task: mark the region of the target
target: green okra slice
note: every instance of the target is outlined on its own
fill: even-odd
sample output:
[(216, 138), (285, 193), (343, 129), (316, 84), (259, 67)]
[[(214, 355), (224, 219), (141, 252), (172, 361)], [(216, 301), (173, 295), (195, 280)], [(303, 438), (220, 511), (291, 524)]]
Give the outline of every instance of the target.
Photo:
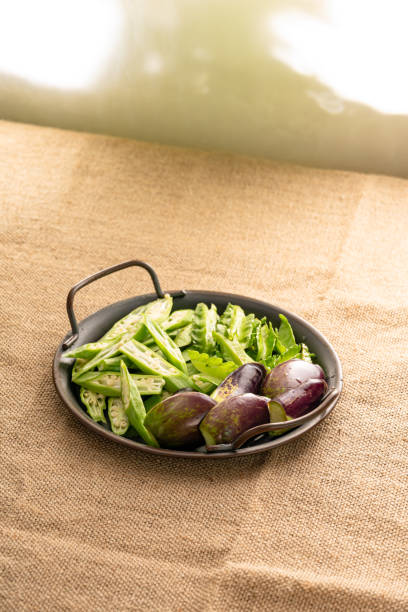
[[(114, 325), (104, 336), (96, 342), (77, 347), (64, 353), (64, 357), (79, 357), (93, 360), (99, 358), (101, 352), (107, 350), (121, 341), (134, 337), (139, 340), (144, 336), (146, 332), (144, 324), (144, 312), (148, 313), (151, 319), (159, 322), (167, 318), (171, 311), (172, 305), (172, 299), (170, 295), (137, 308), (117, 322)], [(91, 369), (96, 366), (92, 365)]]
[(220, 347), (223, 355), (226, 360), (231, 360), (238, 365), (242, 365), (246, 363), (250, 363), (254, 361), (245, 351), (240, 343), (236, 337), (236, 335), (233, 339), (229, 339), (223, 336), (219, 332), (214, 332), (214, 338), (217, 343)]
[(173, 303), (173, 298), (169, 295), (165, 295), (164, 297), (144, 305), (140, 306), (114, 324), (112, 328), (103, 336), (101, 340), (104, 340), (112, 338), (129, 331), (134, 325), (139, 326), (140, 322), (143, 329), (143, 315), (146, 313), (152, 319), (159, 323), (167, 319), (170, 315)]
[(99, 422), (106, 423), (106, 419), (104, 414), (104, 410), (106, 406), (105, 399), (104, 395), (97, 393), (93, 392), (93, 391), (83, 387), (81, 387), (80, 392), (80, 397), (82, 402), (86, 408), (89, 415), (94, 421)]
[(120, 373), (121, 397), (124, 409), (130, 423), (135, 429), (144, 442), (149, 445), (155, 447), (159, 447), (159, 445), (154, 437), (144, 424), (144, 420), (146, 416), (146, 411), (137, 386), (129, 372), (124, 362), (122, 360)]
[[(120, 373), (113, 371), (97, 371), (95, 372), (88, 372), (84, 374), (79, 378), (75, 380), (75, 383), (92, 391), (106, 396), (117, 397), (121, 396), (120, 379)], [(143, 374), (133, 374), (132, 372), (131, 376), (138, 388), (141, 395), (156, 395), (161, 393), (165, 382), (164, 378), (160, 376)]]
[(193, 381), (185, 374), (143, 344), (135, 340), (131, 340), (121, 347), (121, 351), (132, 361), (137, 365), (140, 370), (150, 374), (154, 374), (165, 378), (165, 386), (168, 391), (173, 392), (186, 387), (190, 387), (195, 388)]
[(190, 309), (184, 309), (175, 311), (170, 315), (168, 319), (164, 321), (160, 324), (163, 330), (167, 331), (167, 333), (172, 331), (177, 330), (191, 323), (194, 314), (194, 310)]
[(121, 398), (117, 397), (109, 397), (108, 402), (108, 414), (111, 426), (112, 432), (118, 435), (124, 435), (128, 431), (129, 427), (129, 421)]
[(213, 335), (219, 318), (214, 304), (212, 304), (210, 309), (205, 303), (198, 303), (195, 309), (192, 322), (191, 336), (193, 345), (198, 351), (210, 353), (215, 349), (215, 343)]
[(72, 380), (75, 382), (85, 373), (95, 368), (104, 360), (115, 356), (120, 353), (120, 349), (123, 338), (120, 338), (106, 348), (100, 351), (91, 359), (85, 362), (77, 371), (72, 373)]
[(115, 357), (108, 358), (103, 360), (99, 363), (97, 367), (99, 371), (103, 371), (118, 372), (120, 371), (120, 360), (124, 360), (128, 368), (134, 367), (134, 364), (127, 358), (120, 354)]
[(82, 359), (86, 361), (90, 360), (97, 355), (100, 351), (104, 350), (115, 343), (120, 337), (112, 339), (105, 341), (99, 341), (85, 344), (68, 351), (64, 353), (63, 357)]
[(170, 363), (171, 363), (177, 368), (187, 374), (187, 370), (185, 361), (179, 348), (169, 336), (166, 332), (161, 329), (160, 326), (153, 321), (145, 314), (145, 325), (157, 345)]

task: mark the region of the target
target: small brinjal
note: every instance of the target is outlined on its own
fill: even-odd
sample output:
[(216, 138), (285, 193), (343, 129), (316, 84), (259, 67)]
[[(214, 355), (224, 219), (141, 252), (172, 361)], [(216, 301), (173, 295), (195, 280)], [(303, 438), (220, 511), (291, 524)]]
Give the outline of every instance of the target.
[(261, 385), (266, 373), (265, 367), (261, 364), (253, 362), (255, 363), (247, 363), (234, 370), (214, 391), (210, 396), (217, 402), (221, 402), (230, 397), (249, 393), (256, 394), (259, 392)]
[(278, 411), (283, 409), (287, 416), (294, 419), (305, 414), (314, 408), (318, 401), (327, 390), (327, 385), (324, 379), (320, 378), (312, 378), (294, 388), (288, 390), (269, 401), (269, 408), (272, 422), (272, 415)]
[(217, 404), (209, 411), (200, 424), (200, 430), (208, 447), (216, 444), (229, 443), (233, 442), (241, 433), (255, 426), (269, 422), (269, 412), (268, 408), (269, 398), (260, 396), (250, 393), (232, 396)]
[(304, 361), (300, 359), (291, 359), (276, 366), (265, 378), (262, 387), (262, 394), (272, 398), (277, 396), (304, 383), (310, 379), (320, 379), (324, 381), (324, 371), (319, 365)]
[(215, 401), (208, 396), (202, 393), (191, 391), (186, 391), (172, 395), (155, 406), (147, 413), (144, 424), (153, 434), (161, 446), (169, 448), (191, 447), (193, 448), (202, 445), (202, 437), (199, 430), (199, 424), (205, 414), (215, 405)]

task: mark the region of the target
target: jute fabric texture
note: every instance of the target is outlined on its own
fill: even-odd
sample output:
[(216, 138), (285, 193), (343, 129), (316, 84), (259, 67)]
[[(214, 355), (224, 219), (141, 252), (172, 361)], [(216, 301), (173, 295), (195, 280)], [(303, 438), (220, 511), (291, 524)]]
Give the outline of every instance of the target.
[[(9, 611), (109, 611), (113, 610), (192, 611), (406, 611), (408, 607), (407, 477), (408, 473), (407, 393), (408, 375), (408, 182), (402, 179), (311, 169), (224, 154), (202, 152), (3, 122), (0, 126), (1, 280), (1, 609)], [(77, 422), (56, 395), (51, 376), (53, 353), (69, 327), (64, 308), (68, 288), (92, 272), (134, 257), (145, 260), (157, 270), (164, 289), (203, 289), (239, 293), (280, 305), (308, 319), (332, 342), (343, 364), (345, 388), (335, 411), (321, 424), (297, 441), (262, 455), (218, 461), (171, 460), (131, 451), (94, 435)], [(152, 290), (143, 270), (130, 269), (85, 288), (76, 299), (79, 319), (112, 302)]]

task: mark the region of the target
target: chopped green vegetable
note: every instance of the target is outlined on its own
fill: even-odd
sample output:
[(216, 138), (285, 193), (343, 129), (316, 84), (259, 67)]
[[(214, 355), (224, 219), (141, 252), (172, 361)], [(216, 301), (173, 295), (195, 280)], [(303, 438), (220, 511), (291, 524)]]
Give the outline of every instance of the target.
[(193, 373), (192, 378), (195, 384), (202, 393), (209, 394), (218, 386), (218, 379), (214, 379), (210, 376), (203, 374), (199, 373), (194, 375)]
[(106, 419), (104, 414), (105, 404), (105, 398), (102, 394), (96, 393), (88, 389), (81, 387), (80, 392), (80, 397), (82, 401), (86, 408), (89, 415), (94, 421), (99, 422), (106, 423)]
[(190, 309), (184, 309), (182, 310), (175, 311), (169, 316), (170, 317), (161, 324), (162, 329), (168, 332), (184, 327), (192, 322), (194, 310)]
[(170, 315), (173, 303), (172, 296), (166, 295), (165, 297), (154, 301), (144, 305), (140, 306), (117, 322), (114, 325), (102, 338), (101, 340), (109, 339), (133, 330), (135, 331), (135, 335), (139, 335), (143, 329), (143, 315), (146, 314), (153, 320), (159, 323), (167, 319)]
[(187, 367), (181, 352), (179, 348), (163, 329), (146, 315), (145, 316), (145, 325), (157, 345), (168, 360), (171, 363), (177, 368), (187, 374)]
[(122, 400), (118, 397), (110, 397), (108, 400), (108, 413), (112, 432), (118, 435), (124, 435), (128, 431), (129, 427), (129, 421), (124, 408)]
[(159, 447), (159, 446), (156, 440), (149, 430), (144, 425), (144, 420), (146, 416), (146, 412), (137, 386), (129, 372), (124, 362), (122, 360), (120, 373), (121, 397), (124, 409), (129, 421), (146, 444), (155, 447)]
[(99, 371), (109, 371), (120, 372), (120, 360), (124, 360), (128, 368), (132, 368), (134, 364), (130, 360), (126, 358), (122, 355), (117, 355), (116, 357), (108, 358), (103, 360), (99, 363), (97, 367)]
[(282, 314), (280, 314), (279, 317), (281, 321), (280, 327), (277, 331), (277, 347), (279, 352), (284, 353), (288, 349), (297, 344), (293, 332), (292, 328), (286, 317)]
[(177, 346), (181, 348), (190, 344), (191, 344), (192, 340), (192, 335), (191, 337), (192, 329), (192, 324), (190, 324), (179, 330), (178, 331), (177, 335), (175, 337), (174, 341)]
[(203, 303), (198, 303), (193, 315), (191, 335), (194, 347), (201, 352), (212, 352), (215, 347), (215, 342), (213, 336), (213, 332), (215, 331), (218, 319), (218, 315), (214, 303), (209, 310), (207, 305)]
[(217, 332), (214, 332), (213, 336), (215, 340), (221, 348), (222, 353), (225, 359), (234, 361), (237, 365), (241, 365), (252, 362), (253, 360), (245, 351), (235, 336), (232, 340), (226, 338)]
[[(121, 393), (120, 384), (120, 377), (118, 372), (111, 371), (95, 372), (88, 372), (84, 374), (74, 382), (81, 386), (95, 392), (106, 396), (119, 397)], [(160, 376), (141, 374), (133, 374), (132, 372), (131, 376), (138, 388), (140, 393), (144, 395), (149, 395), (160, 394), (165, 383), (164, 379)]]
[(225, 362), (220, 358), (216, 356), (210, 356), (206, 353), (200, 353), (194, 350), (189, 350), (188, 352), (192, 365), (200, 372), (210, 376), (217, 380), (219, 385), (232, 371), (236, 369), (236, 364), (232, 361)]
[(269, 322), (269, 324), (266, 323), (258, 327), (257, 348), (257, 356), (256, 361), (264, 363), (270, 358), (275, 347), (276, 341), (276, 336), (272, 326)]
[(132, 339), (121, 347), (122, 352), (143, 371), (151, 374), (155, 374), (163, 377), (166, 382), (165, 387), (172, 392), (187, 387), (194, 387), (193, 381), (184, 373), (158, 355), (153, 351), (141, 343)]

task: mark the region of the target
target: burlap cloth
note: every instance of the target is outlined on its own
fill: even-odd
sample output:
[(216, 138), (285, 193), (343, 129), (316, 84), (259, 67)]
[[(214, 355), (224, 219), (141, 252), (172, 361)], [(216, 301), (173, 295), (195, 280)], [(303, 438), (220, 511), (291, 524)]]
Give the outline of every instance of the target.
[[(407, 421), (407, 306), (408, 182), (401, 179), (310, 169), (227, 155), (196, 152), (104, 137), (0, 122), (1, 265), (1, 487), (1, 610), (62, 610), (245, 611), (250, 610), (397, 611), (408, 610), (407, 511), (408, 442)], [(332, 341), (344, 366), (345, 390), (332, 416), (299, 440), (266, 454), (221, 461), (169, 460), (134, 452), (92, 434), (74, 419), (56, 395), (51, 376), (52, 354), (69, 327), (65, 312), (66, 293), (73, 284), (90, 273), (130, 258), (142, 258), (154, 266), (165, 289), (190, 288), (235, 292), (279, 304), (310, 320)], [(116, 300), (152, 290), (146, 273), (128, 269), (87, 288), (78, 295), (77, 308), (80, 318)]]

